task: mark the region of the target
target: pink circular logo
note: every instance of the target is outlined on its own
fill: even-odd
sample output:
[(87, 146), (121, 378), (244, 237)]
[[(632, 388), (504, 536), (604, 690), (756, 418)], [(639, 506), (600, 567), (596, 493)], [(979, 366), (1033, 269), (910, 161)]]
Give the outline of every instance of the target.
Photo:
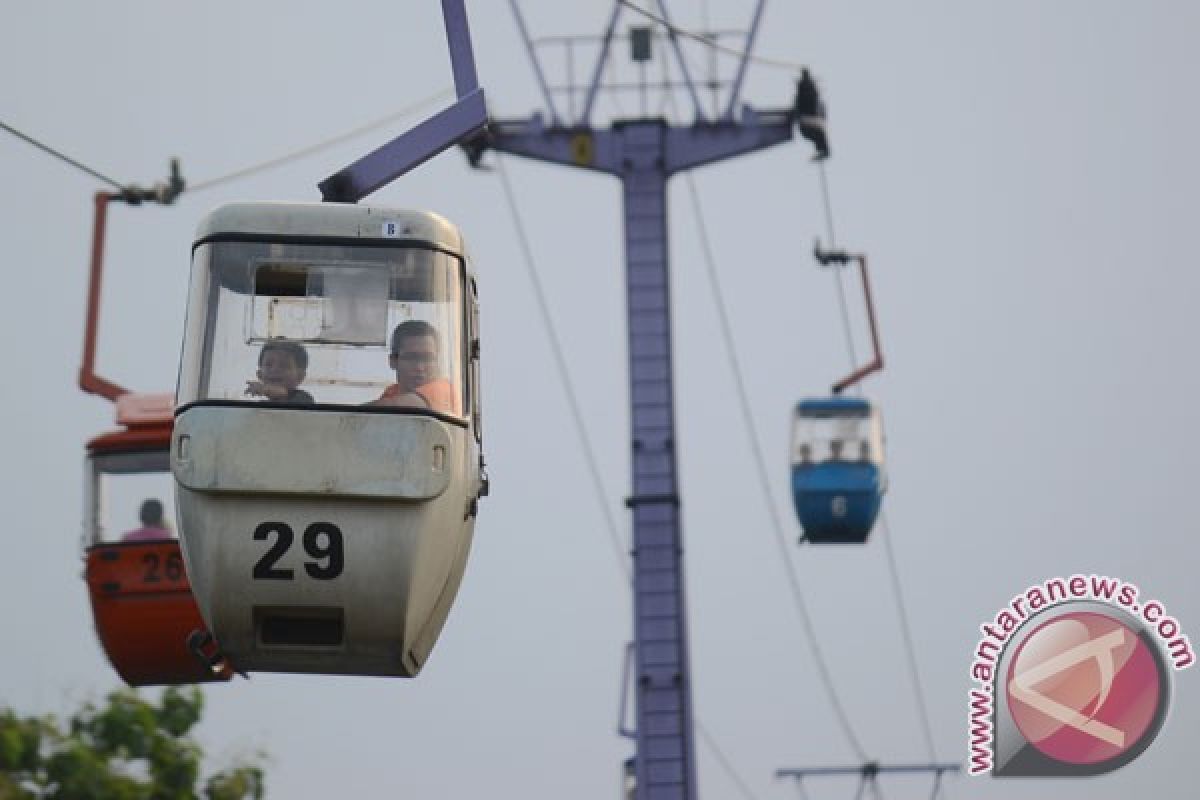
[(1157, 659), (1138, 633), (1117, 619), (1102, 613), (1081, 611), (1064, 614), (1042, 624), (1023, 640), (1010, 665), (1005, 688), (1013, 721), (1027, 741), (1049, 758), (1068, 764), (1091, 765), (1116, 759), (1136, 748), (1144, 748), (1158, 731), (1155, 722), (1161, 719), (1160, 708), (1166, 697)]

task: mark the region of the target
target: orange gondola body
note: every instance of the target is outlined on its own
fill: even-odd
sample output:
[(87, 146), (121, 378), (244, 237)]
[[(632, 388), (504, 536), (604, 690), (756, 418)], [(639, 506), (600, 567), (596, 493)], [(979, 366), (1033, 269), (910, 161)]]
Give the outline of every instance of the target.
[(102, 532), (106, 527), (103, 484), (107, 477), (124, 474), (168, 474), (171, 425), (169, 398), (126, 395), (118, 401), (118, 420), (125, 428), (96, 437), (87, 444), (89, 502), (85, 531), (85, 574), (96, 631), (109, 661), (124, 681), (132, 686), (194, 683), (230, 679), (230, 669), (210, 669), (187, 645), (190, 634), (206, 629), (194, 599), (177, 538), (130, 541), (105, 541)]

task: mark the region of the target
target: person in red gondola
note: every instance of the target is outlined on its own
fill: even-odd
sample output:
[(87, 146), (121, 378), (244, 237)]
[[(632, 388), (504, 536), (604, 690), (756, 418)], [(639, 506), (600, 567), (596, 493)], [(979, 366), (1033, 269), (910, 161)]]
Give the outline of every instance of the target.
[(388, 387), (371, 405), (428, 408), (432, 410), (456, 415), (461, 414), (458, 395), (451, 381), (441, 374), (439, 351), (440, 345), (438, 332), (430, 323), (420, 320), (409, 320), (398, 325), (392, 333), (389, 364), (396, 374), (396, 383)]
[(165, 521), (163, 505), (158, 499), (150, 498), (143, 502), (140, 509), (139, 516), (142, 526), (126, 533), (122, 536), (122, 542), (148, 541), (173, 539), (173, 533)]

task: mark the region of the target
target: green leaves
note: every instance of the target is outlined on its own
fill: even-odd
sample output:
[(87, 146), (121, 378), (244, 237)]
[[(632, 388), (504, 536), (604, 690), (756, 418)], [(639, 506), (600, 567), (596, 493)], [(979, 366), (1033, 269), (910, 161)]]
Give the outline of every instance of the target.
[(203, 706), (203, 696), (199, 689), (193, 686), (186, 689), (171, 686), (164, 691), (161, 701), (160, 708), (156, 710), (156, 717), (159, 727), (173, 736), (179, 737), (184, 735), (199, 721)]
[[(0, 710), (0, 800), (70, 799), (86, 797), (95, 800), (201, 800), (196, 788), (200, 775), (203, 752), (188, 735), (201, 718), (204, 697), (197, 687), (164, 689), (157, 706), (127, 688), (110, 693), (101, 707), (88, 702), (63, 726), (53, 717), (20, 718), (10, 710)], [(207, 779), (202, 797), (208, 800), (260, 800), (264, 793), (264, 773), (256, 761), (244, 761)]]
[(46, 723), (40, 719), (20, 720), (9, 710), (0, 711), (0, 772), (7, 773), (11, 771), (32, 769), (36, 766)]
[(242, 764), (233, 769), (212, 776), (206, 784), (205, 793), (206, 800), (241, 800), (245, 798), (254, 798), (254, 800), (261, 800), (265, 791), (265, 783), (263, 770), (255, 764)]

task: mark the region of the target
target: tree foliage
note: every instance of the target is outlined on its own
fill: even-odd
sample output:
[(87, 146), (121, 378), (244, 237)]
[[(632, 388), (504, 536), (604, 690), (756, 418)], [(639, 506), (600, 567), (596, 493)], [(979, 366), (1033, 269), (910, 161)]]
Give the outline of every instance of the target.
[(189, 734), (202, 715), (203, 696), (197, 687), (169, 688), (165, 690), (156, 706), (128, 688), (111, 693), (103, 705), (87, 704), (64, 723), (52, 716), (22, 718), (9, 709), (0, 709), (0, 800), (73, 800), (77, 798), (111, 800), (260, 800), (265, 790), (262, 766), (248, 761), (209, 776), (201, 792), (197, 790), (203, 752)]

